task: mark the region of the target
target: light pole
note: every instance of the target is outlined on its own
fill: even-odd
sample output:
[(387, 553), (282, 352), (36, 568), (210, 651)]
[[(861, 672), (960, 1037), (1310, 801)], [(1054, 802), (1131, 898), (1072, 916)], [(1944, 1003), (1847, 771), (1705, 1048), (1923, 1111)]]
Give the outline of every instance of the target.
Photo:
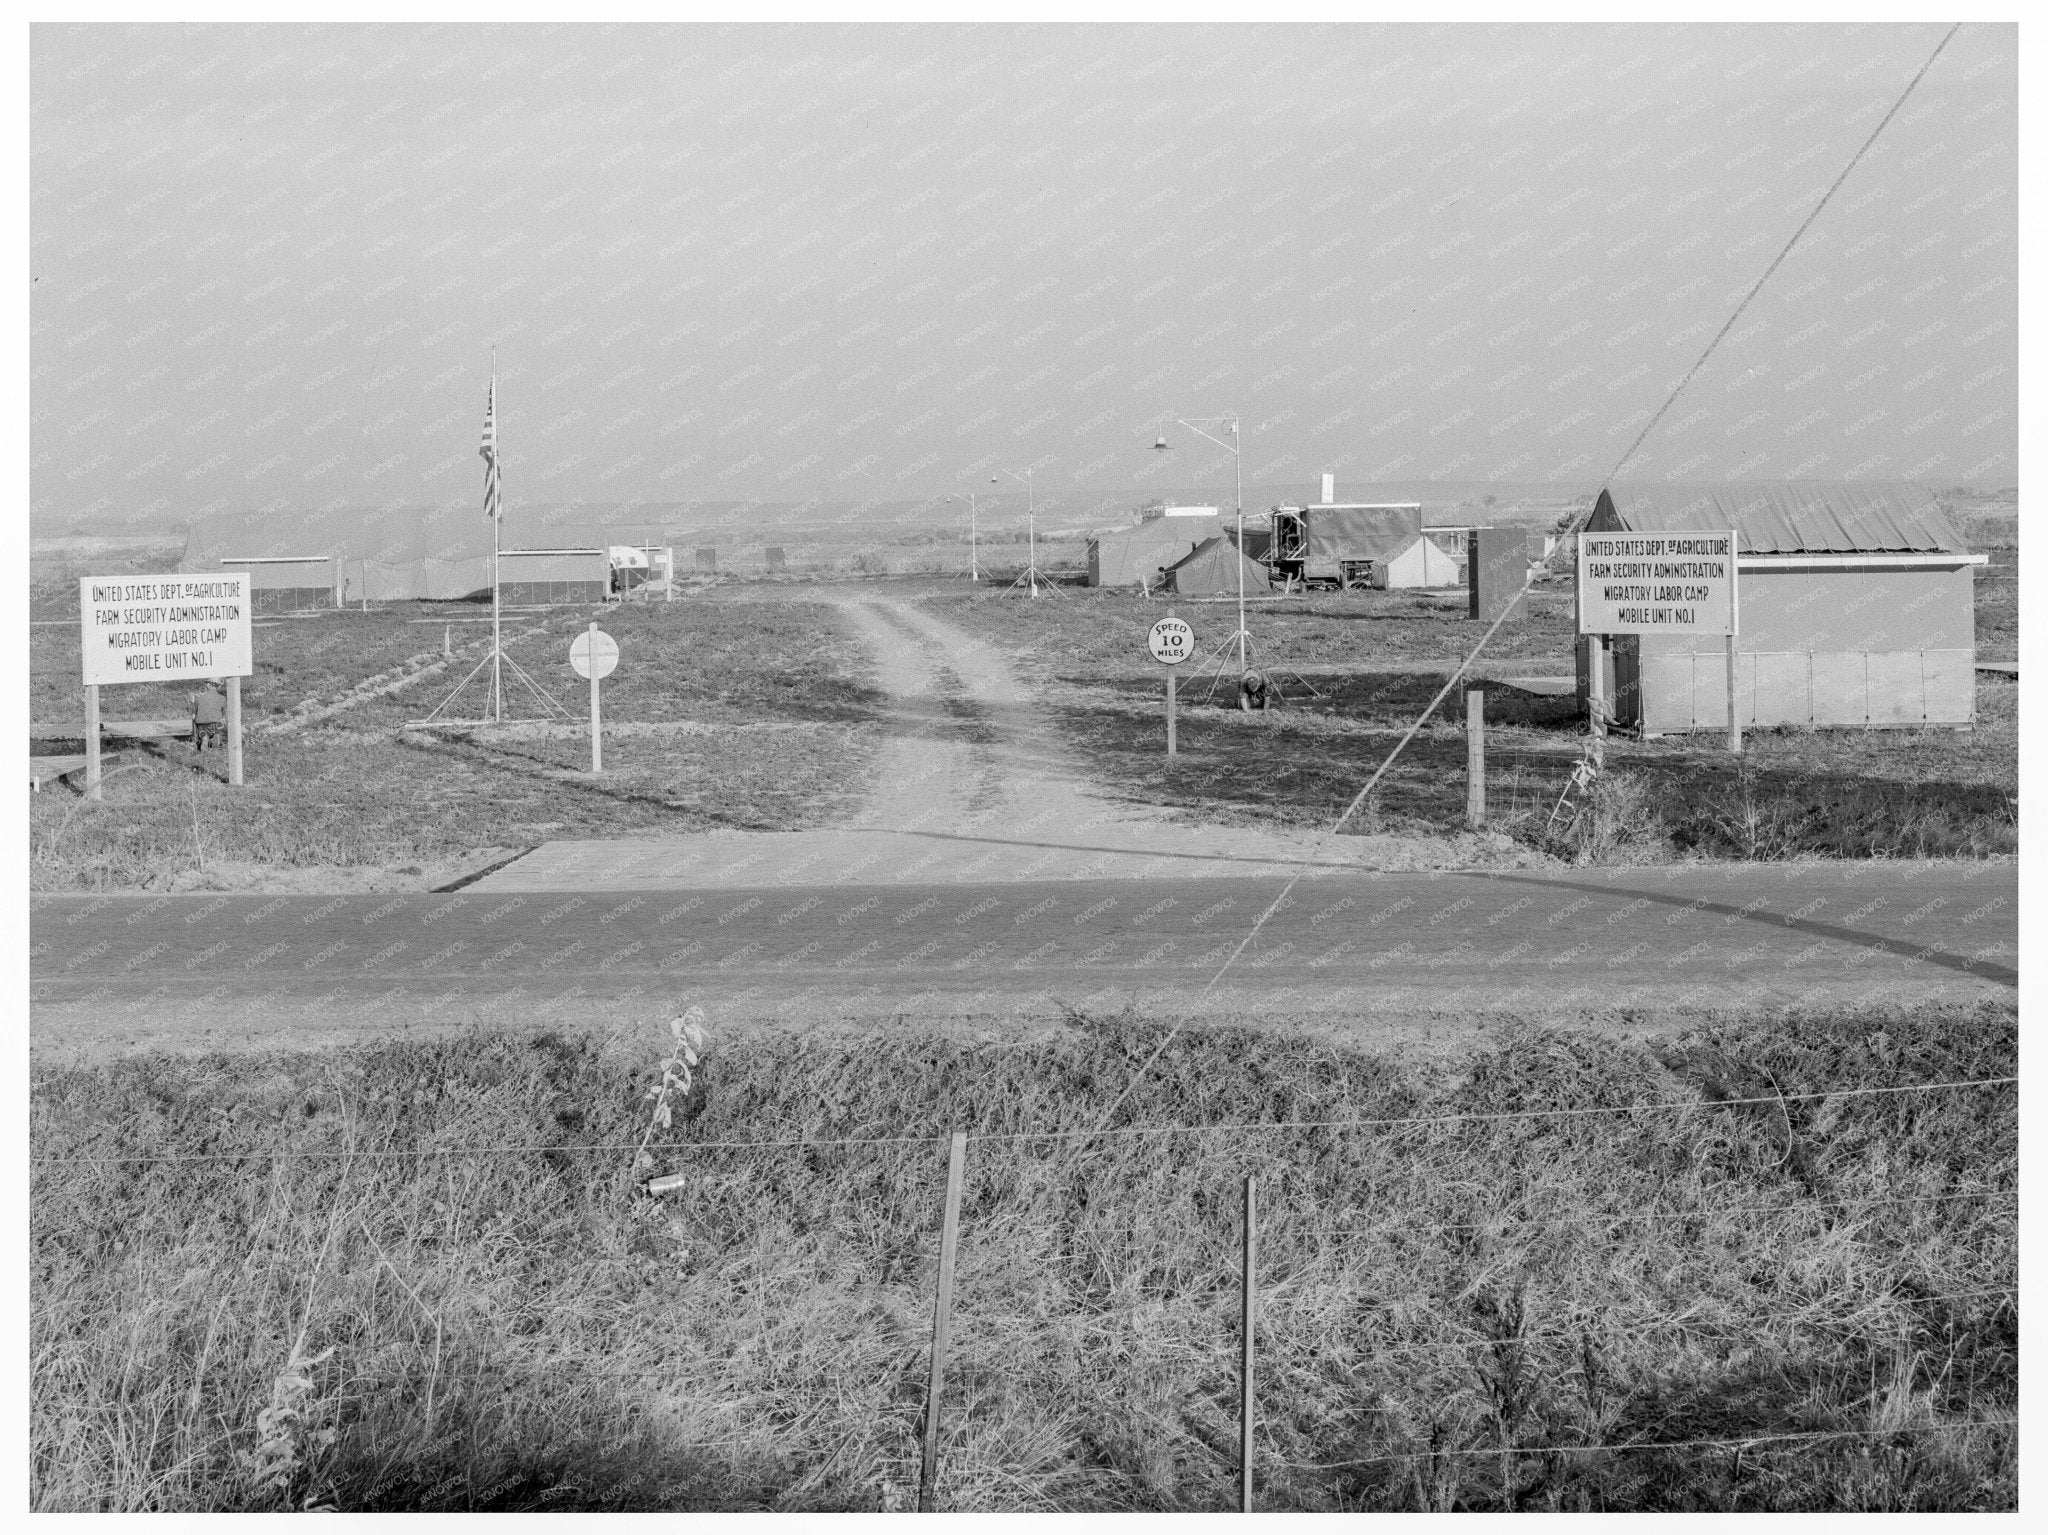
[[(1239, 648), (1241, 677), (1248, 669), (1248, 634), (1245, 622), (1244, 566), (1245, 558), (1243, 520), (1239, 418), (1233, 414), (1211, 418), (1176, 419), (1178, 424), (1232, 453), (1235, 478), (1236, 539), (1239, 625), (1235, 637)], [(1155, 451), (1170, 451), (1170, 445), (1162, 433), (1154, 444)], [(1209, 425), (1228, 432), (1228, 441), (1206, 430)]]
[[(971, 580), (978, 583), (979, 578), (978, 559), (978, 516), (976, 508), (976, 492), (970, 491), (965, 496), (970, 506), (970, 558)], [(963, 498), (956, 495), (948, 499), (956, 502)]]
[[(1040, 594), (1038, 588), (1038, 573), (1035, 560), (1035, 492), (1032, 484), (1033, 468), (1027, 468), (1021, 471), (1006, 469), (1004, 473), (1027, 485), (1027, 537), (1028, 559), (1027, 570), (1018, 582), (1028, 582), (1030, 597), (1037, 598)], [(1000, 477), (991, 475), (991, 483), (1000, 484)], [(1049, 582), (1047, 590), (1056, 590)]]

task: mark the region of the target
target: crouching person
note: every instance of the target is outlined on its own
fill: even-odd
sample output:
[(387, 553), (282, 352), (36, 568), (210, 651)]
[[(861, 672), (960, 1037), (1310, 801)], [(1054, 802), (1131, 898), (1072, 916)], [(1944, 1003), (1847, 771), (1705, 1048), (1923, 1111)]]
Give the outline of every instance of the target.
[(196, 751), (203, 752), (211, 745), (225, 744), (227, 704), (224, 688), (218, 679), (208, 679), (193, 696), (191, 708), (193, 746)]
[(1238, 703), (1241, 710), (1262, 710), (1278, 708), (1281, 702), (1280, 688), (1274, 681), (1256, 669), (1248, 669), (1240, 679)]

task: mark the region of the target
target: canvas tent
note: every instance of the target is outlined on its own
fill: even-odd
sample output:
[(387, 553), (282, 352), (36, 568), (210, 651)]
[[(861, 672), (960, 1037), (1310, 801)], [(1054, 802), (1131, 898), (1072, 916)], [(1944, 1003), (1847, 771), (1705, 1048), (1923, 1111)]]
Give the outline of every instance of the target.
[(1089, 541), (1089, 586), (1146, 586), (1154, 579), (1161, 567), (1173, 564), (1205, 540), (1216, 537), (1221, 531), (1219, 518), (1213, 512), (1199, 516), (1161, 516)]
[[(1974, 719), (1974, 572), (1988, 557), (1968, 552), (1931, 491), (1904, 484), (1780, 482), (1735, 484), (1616, 486), (1600, 493), (1588, 531), (1672, 532), (1733, 527), (1739, 535), (1736, 713), (1743, 725), (1769, 727), (1969, 725)], [(1651, 734), (1727, 728), (1726, 652), (1723, 637), (1656, 634), (1581, 640), (1577, 668), (1582, 704), (1596, 660), (1618, 723)]]
[[(189, 530), (181, 571), (233, 569), (236, 562), (304, 557), (308, 550), (323, 550), (339, 563), (337, 584), (345, 584), (348, 601), (449, 600), (489, 596), (492, 527), (475, 506), (336, 506), (302, 511), (268, 510), (218, 513), (196, 519)], [(518, 508), (509, 513), (501, 534), (508, 550), (602, 550), (613, 545), (668, 545), (659, 517), (662, 507), (569, 504)]]
[(1240, 570), (1244, 594), (1267, 594), (1271, 587), (1266, 568), (1238, 551), (1233, 541), (1220, 536), (1208, 538), (1164, 571), (1158, 588), (1177, 596), (1196, 598), (1234, 597), (1240, 592)]
[(611, 562), (607, 549), (500, 550), (501, 601), (514, 605), (537, 605), (602, 602), (611, 594)]
[(233, 559), (224, 561), (221, 567), (229, 571), (245, 571), (249, 574), (252, 612), (273, 612), (335, 606), (339, 603), (341, 586), (338, 561), (331, 555)]
[(1391, 558), (1377, 561), (1372, 581), (1375, 586), (1392, 589), (1453, 587), (1459, 584), (1462, 572), (1459, 560), (1434, 539), (1419, 533), (1412, 543)]

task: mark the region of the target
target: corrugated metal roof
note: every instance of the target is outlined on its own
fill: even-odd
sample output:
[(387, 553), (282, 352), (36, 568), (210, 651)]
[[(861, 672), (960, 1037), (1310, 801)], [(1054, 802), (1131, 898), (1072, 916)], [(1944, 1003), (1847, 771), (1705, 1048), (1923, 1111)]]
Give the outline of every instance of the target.
[(1967, 552), (1932, 491), (1917, 485), (1872, 483), (1738, 482), (1722, 485), (1618, 485), (1603, 491), (1588, 528), (1594, 531), (1620, 530), (1650, 532), (1736, 527), (1745, 553), (1819, 554), (1824, 553)]

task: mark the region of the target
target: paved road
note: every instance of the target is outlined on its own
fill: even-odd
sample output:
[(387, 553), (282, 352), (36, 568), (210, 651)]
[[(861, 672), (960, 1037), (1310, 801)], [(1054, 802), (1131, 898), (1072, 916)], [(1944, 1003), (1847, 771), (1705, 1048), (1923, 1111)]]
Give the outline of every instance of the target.
[(2017, 980), (2015, 865), (1878, 863), (1531, 873), (1322, 873), (1303, 880), (1218, 987), (1207, 983), (1284, 881), (1252, 876), (976, 883), (833, 884), (750, 889), (432, 895), (36, 897), (31, 913), (32, 1040), (37, 1052), (323, 1042), (476, 1021), (583, 1025), (643, 1021), (682, 1001), (703, 1001), (725, 1022), (790, 1024), (920, 1017), (1014, 1022), (1061, 1017), (1061, 1006), (1283, 1018), (1369, 1032), (1451, 1015), (1652, 1016), (1708, 1007), (2011, 997)]

